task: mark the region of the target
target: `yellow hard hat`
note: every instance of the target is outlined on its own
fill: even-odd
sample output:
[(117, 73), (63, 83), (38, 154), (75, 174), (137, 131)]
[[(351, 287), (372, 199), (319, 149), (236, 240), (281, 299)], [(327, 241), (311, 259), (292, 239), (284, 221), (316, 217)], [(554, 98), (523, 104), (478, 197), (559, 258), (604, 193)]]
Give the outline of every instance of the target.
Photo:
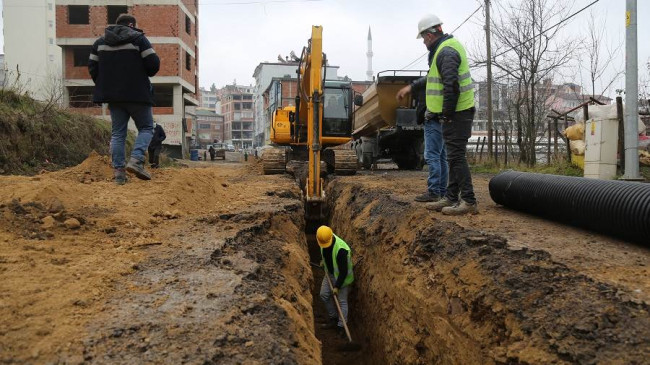
[(326, 226), (322, 226), (318, 228), (316, 235), (318, 243), (321, 248), (326, 248), (330, 247), (332, 243), (333, 233), (332, 229), (330, 227)]

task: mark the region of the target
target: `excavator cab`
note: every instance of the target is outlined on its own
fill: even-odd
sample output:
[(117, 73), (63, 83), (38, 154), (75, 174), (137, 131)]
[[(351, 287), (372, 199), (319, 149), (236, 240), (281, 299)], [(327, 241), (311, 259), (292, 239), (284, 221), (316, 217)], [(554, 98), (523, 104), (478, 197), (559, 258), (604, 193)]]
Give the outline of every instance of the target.
[(327, 137), (339, 137), (350, 138), (352, 131), (352, 102), (350, 82), (334, 82), (326, 81), (324, 88), (324, 107), (322, 127), (322, 134), (324, 139), (324, 144), (328, 146)]

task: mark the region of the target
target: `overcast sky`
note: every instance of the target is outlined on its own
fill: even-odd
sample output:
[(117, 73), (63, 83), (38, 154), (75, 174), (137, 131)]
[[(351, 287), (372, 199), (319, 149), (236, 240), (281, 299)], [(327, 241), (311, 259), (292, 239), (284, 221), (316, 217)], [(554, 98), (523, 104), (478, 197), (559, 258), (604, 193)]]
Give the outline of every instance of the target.
[[(368, 26), (372, 28), (373, 48), (373, 73), (389, 69), (401, 69), (425, 53), (422, 41), (416, 38), (418, 21), (425, 13), (434, 13), (442, 19), (444, 31), (450, 32), (459, 25), (482, 4), (482, 0), (247, 0), (199, 0), (200, 74), (200, 86), (208, 87), (214, 82), (219, 88), (236, 80), (238, 84), (254, 84), (253, 71), (260, 62), (276, 62), (278, 54), (285, 56), (292, 50), (299, 55), (311, 32), (311, 25), (323, 25), (324, 50), (332, 65), (340, 65), (339, 76), (348, 76), (356, 80), (365, 80)], [(568, 38), (586, 34), (587, 20), (593, 13), (600, 23), (606, 22), (607, 44), (613, 47), (622, 43), (614, 65), (624, 69), (625, 11), (625, 0), (601, 0), (587, 10), (570, 20), (562, 35)], [(469, 48), (484, 42), (484, 11), (481, 9), (453, 34)], [(639, 63), (643, 66), (650, 57), (650, 44), (646, 39), (650, 31), (650, 21), (646, 20), (650, 14), (650, 1), (640, 0), (638, 4)], [(579, 10), (594, 0), (574, 0), (572, 12)], [(565, 72), (564, 81), (582, 82), (574, 72)], [(424, 57), (409, 68), (414, 69), (427, 69), (426, 58)], [(624, 76), (611, 89), (624, 87)], [(481, 78), (482, 70), (472, 70), (474, 78)], [(641, 67), (640, 74), (647, 73), (645, 67)], [(498, 10), (493, 4), (493, 14)], [(499, 3), (507, 0), (492, 0)]]

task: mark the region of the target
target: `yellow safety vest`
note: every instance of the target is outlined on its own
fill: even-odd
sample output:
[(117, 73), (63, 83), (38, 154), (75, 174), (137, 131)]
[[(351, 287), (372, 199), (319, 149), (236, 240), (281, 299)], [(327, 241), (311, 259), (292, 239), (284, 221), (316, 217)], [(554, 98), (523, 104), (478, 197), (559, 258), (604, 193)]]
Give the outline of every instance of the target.
[(429, 111), (433, 113), (441, 113), (443, 106), (443, 83), (436, 62), (439, 52), (445, 47), (450, 47), (456, 50), (462, 59), (458, 69), (460, 94), (456, 106), (455, 111), (460, 111), (468, 109), (474, 106), (474, 88), (471, 77), (466, 52), (463, 46), (454, 38), (449, 38), (441, 43), (438, 47), (433, 57), (427, 78), (426, 91), (426, 104)]
[[(334, 235), (335, 239), (336, 237), (332, 253), (332, 257), (334, 273), (335, 280), (338, 280), (339, 275), (339, 271), (338, 264), (336, 259), (340, 249), (345, 249), (347, 252), (347, 260), (348, 272), (342, 286), (343, 287), (349, 286), (354, 280), (353, 267), (351, 257), (351, 252), (350, 248), (345, 241), (343, 241), (339, 236)], [(321, 247), (321, 257), (323, 257), (323, 250)], [(327, 265), (324, 265), (326, 272), (327, 270)]]

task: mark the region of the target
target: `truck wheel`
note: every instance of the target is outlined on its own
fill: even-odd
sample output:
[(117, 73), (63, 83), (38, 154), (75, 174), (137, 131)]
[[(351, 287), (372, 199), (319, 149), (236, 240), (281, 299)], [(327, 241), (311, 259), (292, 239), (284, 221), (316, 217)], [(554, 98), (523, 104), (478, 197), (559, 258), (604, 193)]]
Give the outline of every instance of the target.
[(373, 160), (372, 152), (367, 152), (362, 154), (362, 167), (369, 170), (371, 168)]

